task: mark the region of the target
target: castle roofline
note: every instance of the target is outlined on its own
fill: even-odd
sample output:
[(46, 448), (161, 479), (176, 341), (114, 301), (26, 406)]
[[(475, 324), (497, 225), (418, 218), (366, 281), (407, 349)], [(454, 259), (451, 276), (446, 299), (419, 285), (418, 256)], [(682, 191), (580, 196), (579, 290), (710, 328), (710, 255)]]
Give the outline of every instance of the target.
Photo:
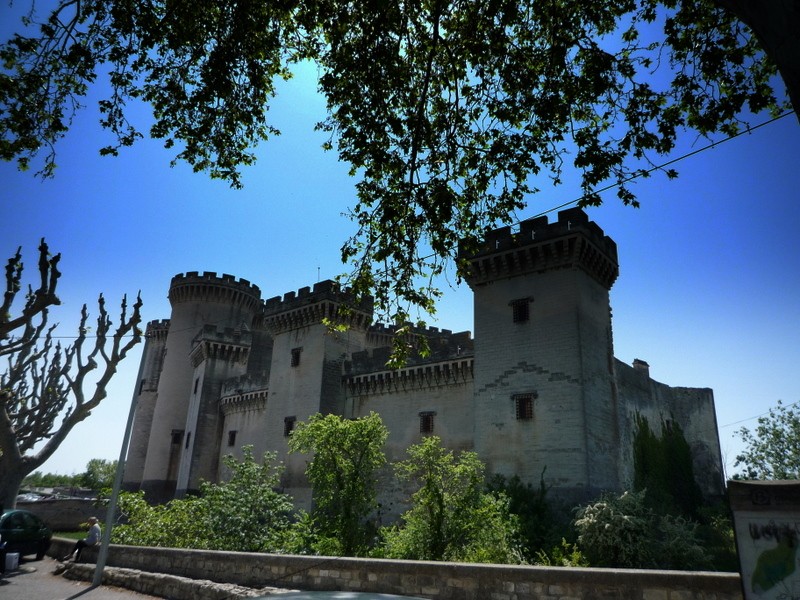
[[(329, 300), (341, 303), (352, 304), (353, 296), (346, 290), (342, 290), (337, 282), (330, 280), (324, 280), (317, 283), (312, 287), (306, 286), (296, 291), (287, 292), (282, 296), (277, 296), (267, 299), (264, 304), (264, 313), (268, 315), (288, 310), (293, 310), (299, 307), (325, 300)], [(372, 313), (373, 306), (371, 296), (362, 299), (358, 306), (353, 306), (354, 309)]]
[(411, 365), (398, 369), (389, 369), (385, 368), (355, 373), (346, 373), (342, 380), (348, 394), (353, 397), (381, 393), (390, 393), (416, 391), (434, 388), (472, 383), (473, 377), (474, 357), (470, 354)]
[[(264, 302), (258, 324), (275, 334), (320, 323), (327, 319), (333, 322), (344, 321), (350, 326), (365, 331), (371, 322), (373, 311), (372, 297), (363, 297), (359, 303), (354, 303), (355, 297), (347, 290), (342, 290), (338, 284), (331, 280), (325, 280), (315, 284), (313, 288), (306, 286), (296, 292), (292, 291), (280, 296), (273, 297)], [(339, 308), (348, 308), (349, 312), (341, 312)]]
[(518, 233), (512, 232), (511, 227), (503, 227), (487, 232), (483, 242), (471, 251), (463, 245), (459, 249), (459, 257), (469, 262), (470, 268), (465, 278), (471, 287), (497, 279), (521, 274), (565, 268), (581, 268), (609, 290), (619, 273), (616, 243), (595, 223), (589, 220), (588, 216), (582, 209), (574, 208), (558, 212), (558, 221), (549, 224), (546, 216), (521, 221)]
[(145, 333), (145, 338), (162, 339), (166, 339), (169, 329), (170, 323), (170, 319), (162, 319), (158, 320), (152, 320), (147, 323)]
[(258, 286), (243, 278), (238, 279), (232, 275), (226, 274), (219, 276), (214, 272), (202, 272), (193, 271), (183, 274), (175, 275), (171, 281), (168, 297), (172, 304), (190, 301), (201, 301), (237, 304), (249, 307), (254, 307), (260, 302), (261, 294)]

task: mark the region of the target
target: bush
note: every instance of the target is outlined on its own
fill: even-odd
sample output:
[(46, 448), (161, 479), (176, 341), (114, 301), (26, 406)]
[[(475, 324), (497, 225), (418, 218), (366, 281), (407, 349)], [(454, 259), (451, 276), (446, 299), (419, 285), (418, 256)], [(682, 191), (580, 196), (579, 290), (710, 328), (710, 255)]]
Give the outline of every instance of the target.
[(271, 453), (264, 454), (264, 464), (258, 464), (253, 458), (252, 447), (243, 447), (243, 459), (239, 463), (231, 456), (224, 457), (224, 463), (231, 473), (229, 482), (219, 484), (203, 483), (199, 495), (171, 501), (164, 505), (151, 506), (145, 501), (143, 492), (120, 494), (119, 509), (127, 522), (113, 529), (112, 542), (122, 544), (219, 550), (274, 552), (282, 550), (290, 533), (293, 508), (290, 496), (274, 491), (279, 482), (280, 468), (273, 465), (276, 456)]
[(544, 482), (544, 470), (538, 486), (523, 483), (520, 477), (516, 475), (508, 479), (501, 475), (495, 475), (490, 481), (487, 488), (490, 493), (497, 495), (501, 494), (508, 498), (509, 511), (518, 521), (521, 550), (525, 559), (532, 562), (539, 559), (539, 554), (549, 548), (559, 548), (560, 540), (573, 535), (570, 525), (570, 510), (558, 500), (553, 501), (547, 497), (547, 488)]
[(574, 567), (588, 567), (589, 563), (576, 544), (568, 543), (566, 539), (562, 538), (560, 545), (555, 546), (548, 552), (541, 550), (537, 551), (536, 556), (535, 564), (543, 566)]
[(306, 474), (313, 488), (314, 507), (313, 520), (309, 522), (316, 537), (314, 544), (321, 554), (341, 556), (365, 555), (370, 544), (374, 541), (377, 529), (371, 518), (377, 507), (376, 471), (387, 462), (383, 450), (388, 432), (379, 415), (371, 412), (368, 416), (352, 420), (331, 414), (311, 416), (308, 421), (299, 423), (289, 439), (290, 452), (310, 453)]
[(408, 448), (409, 460), (395, 464), (398, 477), (415, 482), (418, 490), (412, 495), (412, 507), (401, 516), (402, 524), (382, 529), (384, 545), (377, 553), (390, 558), (502, 563), (518, 563), (522, 559), (519, 548), (517, 519), (509, 514), (507, 498), (502, 494), (497, 496), (484, 492), (484, 466), (474, 452), (463, 452), (457, 456), (442, 446), (438, 437), (432, 435), (419, 444)]
[(668, 515), (660, 516), (647, 506), (645, 499), (646, 490), (638, 492), (625, 492), (621, 496), (605, 495), (600, 500), (579, 509), (574, 524), (578, 532), (578, 546), (592, 566), (631, 568), (705, 569), (711, 565), (706, 551), (697, 542), (697, 524), (684, 518)]

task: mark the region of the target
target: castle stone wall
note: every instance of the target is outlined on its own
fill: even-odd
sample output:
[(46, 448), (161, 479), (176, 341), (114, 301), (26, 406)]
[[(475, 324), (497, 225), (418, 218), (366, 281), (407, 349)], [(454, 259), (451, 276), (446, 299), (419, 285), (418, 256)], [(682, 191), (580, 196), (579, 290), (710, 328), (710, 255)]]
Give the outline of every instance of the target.
[[(474, 293), (475, 335), (435, 328), (409, 330), (401, 341), (410, 345), (410, 359), (405, 369), (387, 370), (395, 327), (372, 323), (372, 300), (358, 301), (328, 280), (260, 302), (260, 290), (248, 282), (224, 275), (190, 273), (173, 278), (170, 290), (172, 314), (162, 351), (147, 351), (142, 413), (130, 454), (142, 486), (154, 500), (167, 500), (175, 490), (181, 456), (180, 489), (191, 489), (200, 478), (219, 478), (222, 456), (251, 443), (257, 456), (273, 450), (286, 467), (281, 484), (303, 509), (311, 507), (311, 492), (304, 473), (309, 456), (288, 455), (288, 436), (296, 424), (319, 412), (354, 417), (379, 412), (390, 432), (388, 451), (390, 460), (404, 459), (406, 448), (433, 433), (453, 450), (472, 449), (486, 464), (488, 474), (517, 475), (525, 482), (537, 485), (542, 475), (551, 492), (566, 501), (583, 501), (605, 491), (619, 491), (632, 480), (633, 461), (631, 449), (637, 414), (659, 425), (662, 417), (680, 424), (692, 448), (703, 491), (712, 496), (721, 490), (721, 461), (712, 394), (708, 389), (672, 388), (652, 380), (642, 360), (633, 368), (614, 360), (609, 292), (619, 273), (616, 244), (580, 209), (561, 211), (553, 223), (544, 217), (523, 221), (516, 232), (507, 227), (488, 232), (485, 241), (461, 257), (469, 262), (465, 278)], [(388, 469), (381, 475), (387, 514), (396, 513), (408, 490), (401, 489)], [(344, 333), (331, 332), (326, 323), (344, 321), (349, 327)], [(430, 346), (430, 354), (419, 353), (422, 339)]]
[(228, 329), (222, 330), (207, 325), (197, 337), (191, 359), (195, 366), (193, 391), (190, 398), (187, 420), (184, 428), (187, 442), (182, 453), (177, 485), (177, 495), (198, 490), (201, 480), (213, 481), (217, 477), (219, 461), (219, 451), (222, 444), (223, 420), (219, 405), (224, 380), (245, 374), (250, 354), (251, 336), (247, 331)]
[[(346, 381), (347, 405), (352, 412), (346, 414), (355, 418), (366, 416), (371, 412), (378, 413), (389, 432), (385, 450), (389, 463), (407, 459), (406, 449), (411, 445), (421, 443), (425, 437), (432, 435), (441, 438), (443, 446), (454, 451), (473, 450), (472, 425), (473, 421), (472, 408), (473, 383), (471, 357), (429, 364), (423, 367), (409, 367), (396, 371), (383, 371), (364, 377), (353, 376)], [(380, 475), (380, 501), (385, 518), (392, 520), (400, 515), (407, 507), (407, 501), (412, 491), (395, 479), (390, 468)], [(421, 431), (423, 415), (432, 419), (432, 431)]]
[(253, 447), (253, 455), (259, 460), (268, 449), (264, 434), (269, 378), (245, 375), (228, 379), (223, 384), (219, 405), (219, 409), (223, 416), (222, 435), (217, 478), (223, 480), (222, 457), (230, 453), (239, 460), (243, 457), (241, 448), (248, 445)]
[[(583, 405), (583, 382), (581, 358), (577, 350), (580, 338), (577, 306), (563, 299), (574, 297), (576, 284), (576, 272), (563, 270), (533, 281), (521, 277), (501, 280), (475, 289), (475, 449), (487, 463), (489, 471), (510, 476), (517, 473), (524, 481), (536, 483), (545, 467), (548, 484), (558, 488), (570, 488), (586, 481), (588, 468)], [(518, 395), (533, 395), (533, 419), (516, 419), (516, 399)], [(514, 323), (511, 302), (530, 297), (529, 308), (531, 317), (527, 322)]]
[(157, 390), (166, 351), (166, 341), (169, 328), (169, 320), (161, 320), (148, 322), (145, 332), (145, 343), (141, 359), (140, 372), (141, 377), (136, 390), (136, 409), (124, 475), (123, 486), (128, 489), (137, 489), (143, 477), (153, 419), (157, 401)]
[(616, 359), (615, 370), (622, 412), (620, 455), (621, 482), (628, 485), (633, 482), (633, 458), (631, 450), (636, 430), (636, 415), (646, 418), (655, 432), (660, 432), (662, 421), (673, 421), (679, 425), (692, 450), (695, 478), (706, 497), (721, 497), (724, 492), (724, 480), (713, 393), (709, 388), (670, 387), (649, 377), (649, 372), (643, 368), (637, 369)]

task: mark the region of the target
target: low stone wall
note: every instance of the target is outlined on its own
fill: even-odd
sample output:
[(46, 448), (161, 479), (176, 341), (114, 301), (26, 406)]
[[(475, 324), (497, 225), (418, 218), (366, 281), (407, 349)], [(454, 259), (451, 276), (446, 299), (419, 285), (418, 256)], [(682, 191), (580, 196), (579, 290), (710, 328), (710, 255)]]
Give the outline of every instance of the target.
[[(593, 600), (605, 598), (619, 600), (742, 600), (739, 574), (728, 573), (549, 567), (474, 564), (237, 553), (111, 545), (107, 565), (137, 570), (232, 584), (258, 589), (266, 587), (374, 592), (418, 596), (435, 600)], [(50, 553), (55, 557), (65, 546), (66, 540), (54, 541)], [(96, 558), (96, 549), (86, 549), (81, 561), (93, 562)]]
[(77, 531), (82, 529), (81, 525), (86, 523), (90, 516), (96, 516), (104, 521), (105, 516), (105, 508), (98, 508), (96, 501), (91, 499), (55, 499), (30, 502), (17, 502), (17, 508), (28, 510), (40, 518), (54, 531)]
[[(143, 594), (175, 600), (239, 600), (262, 597), (274, 593), (280, 593), (285, 591), (272, 588), (253, 589), (231, 584), (222, 584), (206, 580), (195, 580), (179, 576), (145, 572), (117, 567), (107, 567), (103, 574), (102, 584), (131, 590)], [(95, 564), (82, 564), (68, 563), (59, 567), (55, 573), (63, 576), (68, 579), (82, 581), (94, 581)]]

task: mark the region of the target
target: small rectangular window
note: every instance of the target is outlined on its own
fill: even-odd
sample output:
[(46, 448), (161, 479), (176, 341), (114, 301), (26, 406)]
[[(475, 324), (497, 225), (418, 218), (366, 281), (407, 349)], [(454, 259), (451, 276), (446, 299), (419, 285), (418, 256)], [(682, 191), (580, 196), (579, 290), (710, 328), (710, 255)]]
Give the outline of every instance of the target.
[(199, 381), (199, 377), (194, 380), (194, 384), (193, 393), (196, 394), (198, 389)]
[(289, 437), (295, 427), (296, 421), (296, 416), (291, 416), (289, 417), (285, 417), (284, 422), (284, 437)]
[(188, 449), (190, 444), (191, 434), (191, 432), (189, 432), (186, 436), (185, 445), (185, 449)]
[(230, 430), (228, 433), (228, 447), (231, 447), (235, 446), (236, 440), (237, 431), (235, 430)]
[(420, 422), (420, 433), (428, 434), (433, 433), (434, 429), (434, 418), (436, 413), (432, 411), (426, 412), (419, 412)]
[(512, 397), (515, 403), (515, 415), (517, 420), (533, 420), (533, 402), (537, 395), (536, 393), (532, 393), (528, 394), (519, 394)]
[(138, 392), (139, 395), (141, 395), (143, 391), (144, 386), (146, 381), (147, 380), (143, 379), (140, 382)]
[(174, 445), (180, 445), (183, 439), (183, 430), (172, 430), (171, 435), (171, 443)]
[(510, 303), (512, 308), (513, 322), (516, 323), (521, 323), (529, 321), (529, 304), (530, 300), (528, 297), (524, 299), (515, 300)]
[(295, 348), (291, 350), (291, 367), (295, 367), (299, 366), (300, 362), (300, 358), (302, 350), (302, 348)]

